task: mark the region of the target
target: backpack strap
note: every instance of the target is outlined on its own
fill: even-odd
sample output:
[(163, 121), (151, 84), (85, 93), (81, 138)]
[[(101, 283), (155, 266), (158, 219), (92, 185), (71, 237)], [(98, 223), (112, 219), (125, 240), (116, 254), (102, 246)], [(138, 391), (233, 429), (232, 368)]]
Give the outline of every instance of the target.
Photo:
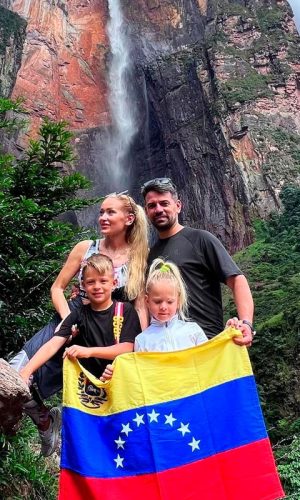
[(124, 320), (124, 303), (122, 302), (116, 302), (114, 311), (113, 322), (113, 330), (115, 342), (117, 345), (120, 341), (120, 337), (123, 324)]

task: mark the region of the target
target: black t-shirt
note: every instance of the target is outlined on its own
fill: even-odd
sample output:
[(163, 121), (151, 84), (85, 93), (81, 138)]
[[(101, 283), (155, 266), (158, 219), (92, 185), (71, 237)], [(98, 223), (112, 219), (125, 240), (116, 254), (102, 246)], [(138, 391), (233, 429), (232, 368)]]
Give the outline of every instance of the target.
[(169, 238), (158, 240), (151, 249), (148, 258), (149, 266), (155, 258), (162, 257), (173, 262), (178, 266), (187, 287), (189, 308), (189, 316), (192, 320), (197, 322), (203, 329), (208, 337), (211, 338), (222, 331), (223, 327), (223, 315), (220, 283), (224, 283), (228, 277), (242, 274), (219, 240), (210, 233), (204, 230), (196, 229), (185, 227), (173, 236)]
[[(68, 338), (71, 333), (71, 328), (76, 323), (80, 333), (70, 343), (86, 347), (100, 347), (111, 346), (115, 344), (113, 329), (113, 318), (115, 310), (115, 302), (114, 302), (108, 309), (101, 311), (95, 311), (88, 305), (83, 305), (78, 309), (72, 311), (68, 317), (63, 322), (59, 330), (55, 335)], [(131, 304), (124, 302), (124, 318), (120, 338), (120, 342), (134, 342), (136, 335), (142, 331), (137, 313)], [(80, 363), (93, 374), (98, 377), (102, 374), (107, 364), (111, 362), (110, 360), (98, 358), (81, 358)]]

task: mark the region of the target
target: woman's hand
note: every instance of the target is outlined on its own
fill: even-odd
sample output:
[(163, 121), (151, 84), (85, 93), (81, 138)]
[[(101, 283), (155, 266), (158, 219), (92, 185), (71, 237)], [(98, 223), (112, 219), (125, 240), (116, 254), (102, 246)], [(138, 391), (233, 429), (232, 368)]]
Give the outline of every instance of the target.
[(103, 373), (100, 378), (100, 381), (103, 382), (107, 381), (111, 379), (113, 375), (114, 368), (112, 364), (108, 364), (105, 369)]
[(85, 347), (81, 346), (73, 345), (72, 347), (66, 348), (64, 353), (63, 358), (67, 357), (72, 360), (76, 360), (78, 358), (89, 358), (90, 356), (90, 348)]

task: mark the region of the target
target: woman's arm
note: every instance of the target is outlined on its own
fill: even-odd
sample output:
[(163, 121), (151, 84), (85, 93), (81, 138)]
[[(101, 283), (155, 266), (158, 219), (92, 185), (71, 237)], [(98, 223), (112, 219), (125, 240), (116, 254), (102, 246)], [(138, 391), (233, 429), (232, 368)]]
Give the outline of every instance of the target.
[(64, 345), (66, 341), (65, 337), (55, 336), (52, 338), (40, 348), (27, 364), (20, 372), (21, 377), (28, 383), (30, 376), (39, 368), (50, 359), (53, 355), (57, 353), (60, 348)]
[(80, 270), (81, 262), (85, 254), (89, 247), (92, 243), (92, 240), (85, 240), (75, 245), (68, 257), (66, 262), (60, 272), (53, 284), (51, 288), (51, 296), (54, 307), (61, 317), (63, 319), (70, 314), (70, 310), (66, 299), (64, 295), (64, 291), (72, 279), (76, 274)]
[(142, 294), (141, 294), (135, 299), (134, 303), (134, 307), (138, 314), (142, 331), (146, 329), (149, 325), (149, 315), (147, 305), (146, 307), (145, 297), (144, 293)]
[(74, 345), (70, 347), (65, 350), (64, 357), (66, 356), (70, 359), (74, 360), (78, 358), (88, 358), (92, 357), (112, 360), (118, 355), (133, 351), (133, 343), (129, 342), (122, 342), (113, 346), (99, 347), (86, 347)]

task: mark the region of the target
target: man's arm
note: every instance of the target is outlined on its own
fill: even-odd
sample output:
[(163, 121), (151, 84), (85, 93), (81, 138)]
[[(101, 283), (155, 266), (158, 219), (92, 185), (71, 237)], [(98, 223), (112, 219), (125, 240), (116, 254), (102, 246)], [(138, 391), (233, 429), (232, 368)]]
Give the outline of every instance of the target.
[(250, 326), (241, 322), (244, 320), (249, 321), (252, 325), (253, 319), (254, 309), (254, 305), (252, 296), (248, 282), (244, 275), (237, 275), (229, 277), (226, 281), (226, 285), (232, 290), (234, 300), (237, 310), (239, 322), (238, 323), (232, 319), (227, 322), (227, 326), (234, 326), (241, 330), (243, 337), (240, 338), (238, 337), (234, 339), (235, 343), (239, 345), (251, 345), (253, 338), (252, 332)]

